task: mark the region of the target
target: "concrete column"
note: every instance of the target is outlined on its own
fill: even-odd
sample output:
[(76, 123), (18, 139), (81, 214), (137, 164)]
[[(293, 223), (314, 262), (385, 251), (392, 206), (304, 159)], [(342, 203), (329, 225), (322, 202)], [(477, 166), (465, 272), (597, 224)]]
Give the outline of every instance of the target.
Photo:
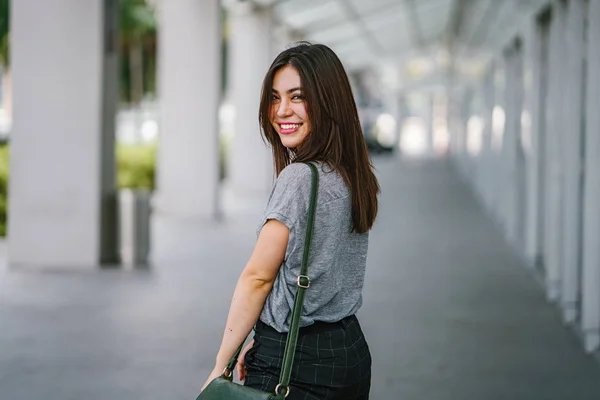
[(527, 203), (527, 219), (525, 256), (531, 266), (539, 266), (542, 262), (544, 230), (543, 225), (543, 216), (545, 201), (544, 191), (545, 187), (545, 160), (544, 156), (546, 127), (544, 118), (545, 112), (545, 100), (547, 93), (548, 75), (548, 25), (533, 21), (529, 37), (529, 41), (525, 43), (527, 49), (528, 69), (525, 74), (529, 82), (530, 94), (527, 100), (527, 107), (531, 120), (529, 161), (527, 171), (528, 188)]
[(400, 134), (402, 114), (401, 98), (397, 89), (391, 86), (381, 91), (380, 98), (382, 102), (382, 113), (387, 114), (393, 117), (395, 124), (390, 132), (380, 138), (382, 142), (389, 146), (396, 146)]
[(600, 102), (600, 47), (596, 44), (600, 42), (600, 1), (589, 1), (588, 17), (589, 23), (587, 41), (587, 52), (586, 111), (585, 130), (586, 134), (585, 145), (585, 188), (583, 228), (582, 315), (582, 328), (586, 350), (591, 352), (600, 349), (600, 206), (600, 142), (600, 114), (597, 109)]
[[(451, 146), (449, 134), (450, 132), (449, 109), (448, 103), (449, 103), (446, 91), (436, 91), (433, 95), (433, 109), (434, 121), (432, 143), (432, 155), (436, 157), (449, 151)], [(402, 96), (400, 113), (403, 119), (409, 114), (407, 107), (405, 98)]]
[(463, 93), (457, 89), (451, 91), (451, 98), (449, 102), (449, 114), (452, 143), (452, 147), (455, 159), (461, 175), (464, 175), (465, 147), (466, 138), (462, 121), (462, 99)]
[(545, 232), (544, 254), (547, 298), (552, 301), (558, 300), (560, 296), (562, 271), (562, 219), (563, 167), (564, 163), (562, 150), (563, 142), (563, 99), (565, 90), (564, 75), (566, 55), (564, 39), (565, 33), (565, 17), (566, 11), (562, 2), (553, 2), (552, 17), (550, 28), (548, 93), (546, 107), (546, 125), (547, 129), (546, 148), (546, 195), (547, 205), (544, 218)]
[(426, 140), (426, 151), (425, 155), (428, 157), (434, 157), (435, 153), (434, 144), (434, 137), (435, 117), (434, 113), (435, 107), (435, 92), (431, 92), (426, 94), (427, 103), (426, 108), (426, 126), (427, 130), (425, 142)]
[(221, 64), (221, 41), (220, 2), (216, 0), (197, 1), (193, 0), (172, 1), (162, 0), (158, 4), (159, 41), (158, 68), (158, 87), (161, 111), (160, 132), (160, 143), (157, 156), (157, 193), (155, 197), (154, 208), (158, 213), (172, 217), (208, 219), (214, 217), (217, 209), (218, 165), (218, 109), (220, 100)]
[(457, 97), (456, 89), (454, 86), (454, 82), (450, 74), (446, 86), (446, 92), (447, 120), (449, 139), (449, 154), (457, 166), (458, 164), (459, 152), (458, 148), (459, 136), (457, 130), (455, 111), (456, 95)]
[(516, 42), (506, 53), (506, 74), (507, 78), (506, 95), (506, 125), (503, 143), (503, 157), (505, 176), (506, 198), (506, 206), (504, 216), (508, 241), (512, 244), (517, 244), (520, 234), (519, 228), (521, 207), (520, 194), (521, 188), (519, 183), (523, 170), (521, 148), (521, 119), (523, 99), (523, 60), (520, 42)]
[(461, 92), (460, 96), (457, 103), (457, 119), (460, 135), (459, 148), (461, 164), (463, 174), (472, 185), (474, 183), (473, 178), (474, 172), (472, 166), (475, 164), (468, 150), (468, 122), (471, 115), (471, 111), (470, 107), (472, 98), (472, 89), (465, 87)]
[(9, 260), (10, 264), (46, 268), (85, 268), (118, 261), (114, 151), (114, 119), (117, 89), (117, 55), (116, 48), (117, 8), (116, 1), (94, 0), (87, 1), (65, 0), (58, 2), (40, 2), (33, 0), (11, 2), (11, 69), (14, 86), (9, 199), (8, 234)]
[(513, 116), (510, 122), (514, 131), (513, 137), (514, 161), (512, 172), (512, 197), (512, 201), (513, 209), (511, 225), (510, 237), (516, 247), (521, 254), (524, 254), (526, 206), (526, 197), (527, 185), (526, 176), (527, 172), (523, 144), (523, 120), (524, 88), (524, 60), (522, 40), (519, 39), (515, 55), (514, 66), (514, 89), (512, 101), (514, 105)]
[(240, 2), (231, 7), (231, 37), (230, 41), (231, 85), (229, 96), (235, 109), (235, 127), (229, 162), (229, 173), (228, 188), (236, 202), (233, 206), (237, 208), (241, 200), (247, 206), (256, 203), (254, 209), (263, 208), (273, 181), (272, 153), (261, 137), (258, 118), (262, 81), (273, 59), (272, 54), (274, 45), (271, 38), (272, 8), (258, 8), (247, 2)]
[(507, 66), (503, 57), (497, 57), (495, 61), (494, 76), (494, 103), (492, 121), (492, 157), (490, 161), (492, 165), (491, 171), (492, 195), (491, 209), (496, 220), (500, 225), (504, 226), (506, 221), (504, 219), (506, 203), (505, 196), (505, 171), (503, 151), (506, 127), (506, 94)]
[(513, 86), (511, 80), (514, 79), (513, 72), (513, 56), (512, 49), (503, 53), (505, 77), (506, 82), (503, 100), (505, 116), (505, 126), (502, 138), (502, 147), (499, 159), (499, 166), (501, 193), (499, 197), (500, 203), (499, 205), (501, 222), (504, 229), (504, 234), (509, 238), (510, 222), (510, 214), (513, 208), (512, 201), (512, 175), (511, 171), (514, 158), (514, 154), (511, 125), (509, 119), (512, 115), (512, 109), (513, 105), (511, 101)]
[(496, 183), (493, 179), (493, 158), (494, 156), (492, 146), (492, 115), (495, 103), (495, 93), (494, 80), (495, 68), (493, 62), (491, 62), (484, 76), (482, 84), (483, 100), (483, 120), (484, 125), (483, 129), (481, 161), (480, 180), (480, 184), (482, 195), (486, 208), (489, 210), (493, 201), (493, 188)]
[(583, 130), (582, 118), (583, 108), (583, 73), (584, 19), (585, 7), (584, 0), (571, 0), (568, 5), (565, 42), (566, 46), (566, 72), (564, 78), (565, 85), (563, 109), (564, 114), (563, 133), (565, 139), (563, 143), (564, 165), (564, 201), (562, 205), (563, 246), (562, 261), (563, 268), (562, 275), (562, 289), (561, 302), (564, 320), (567, 324), (574, 322), (579, 311), (578, 300), (580, 288), (581, 258), (580, 259), (582, 187), (582, 153), (581, 149)]

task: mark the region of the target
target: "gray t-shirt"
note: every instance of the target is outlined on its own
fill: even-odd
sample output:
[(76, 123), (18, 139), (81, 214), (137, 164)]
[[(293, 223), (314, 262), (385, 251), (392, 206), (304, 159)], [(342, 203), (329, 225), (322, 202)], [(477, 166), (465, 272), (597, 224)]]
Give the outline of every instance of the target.
[[(317, 321), (335, 322), (354, 314), (361, 306), (368, 245), (368, 233), (358, 234), (352, 232), (351, 203), (350, 192), (342, 177), (324, 164), (317, 164), (319, 175), (319, 188), (313, 235), (307, 274), (312, 282), (305, 293), (304, 306), (300, 326), (307, 326)], [(263, 322), (280, 332), (287, 332), (297, 288), (296, 279), (300, 272), (307, 224), (307, 215), (311, 184), (311, 172), (309, 166), (301, 163), (292, 163), (281, 172), (273, 187), (260, 228), (270, 219), (279, 220), (287, 226), (290, 232), (286, 254), (271, 292), (266, 301), (260, 317)]]

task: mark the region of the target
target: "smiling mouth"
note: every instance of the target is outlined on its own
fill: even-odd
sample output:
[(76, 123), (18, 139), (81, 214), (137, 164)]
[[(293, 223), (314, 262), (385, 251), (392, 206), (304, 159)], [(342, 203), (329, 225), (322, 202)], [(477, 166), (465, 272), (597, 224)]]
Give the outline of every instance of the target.
[(302, 124), (301, 123), (295, 124), (286, 123), (284, 124), (279, 124), (281, 134), (291, 134), (297, 131)]

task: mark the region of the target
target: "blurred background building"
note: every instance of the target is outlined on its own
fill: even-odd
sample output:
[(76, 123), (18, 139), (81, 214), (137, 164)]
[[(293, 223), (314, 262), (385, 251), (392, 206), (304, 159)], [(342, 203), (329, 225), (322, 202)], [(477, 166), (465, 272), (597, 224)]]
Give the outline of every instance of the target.
[(146, 189), (150, 192), (152, 215), (201, 223), (238, 214), (264, 202), (273, 179), (270, 154), (260, 137), (257, 114), (261, 79), (276, 54), (297, 40), (328, 44), (341, 58), (350, 76), (366, 139), (373, 156), (449, 158), (506, 235), (506, 240), (543, 281), (548, 300), (555, 303), (567, 324), (578, 327), (587, 353), (597, 351), (600, 345), (600, 112), (600, 0), (60, 0), (0, 0), (0, 61), (3, 65), (0, 118), (0, 230), (7, 235), (10, 265), (81, 268), (120, 263), (119, 189)]

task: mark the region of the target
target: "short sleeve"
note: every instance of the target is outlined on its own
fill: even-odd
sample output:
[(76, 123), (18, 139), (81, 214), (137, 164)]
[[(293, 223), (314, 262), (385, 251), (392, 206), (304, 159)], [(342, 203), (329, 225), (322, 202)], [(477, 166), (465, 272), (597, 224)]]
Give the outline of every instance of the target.
[(311, 174), (310, 167), (304, 164), (298, 163), (292, 163), (283, 170), (275, 182), (264, 214), (263, 224), (270, 219), (275, 219), (280, 221), (286, 225), (291, 231), (294, 228), (300, 218), (306, 215), (310, 196), (311, 184)]

